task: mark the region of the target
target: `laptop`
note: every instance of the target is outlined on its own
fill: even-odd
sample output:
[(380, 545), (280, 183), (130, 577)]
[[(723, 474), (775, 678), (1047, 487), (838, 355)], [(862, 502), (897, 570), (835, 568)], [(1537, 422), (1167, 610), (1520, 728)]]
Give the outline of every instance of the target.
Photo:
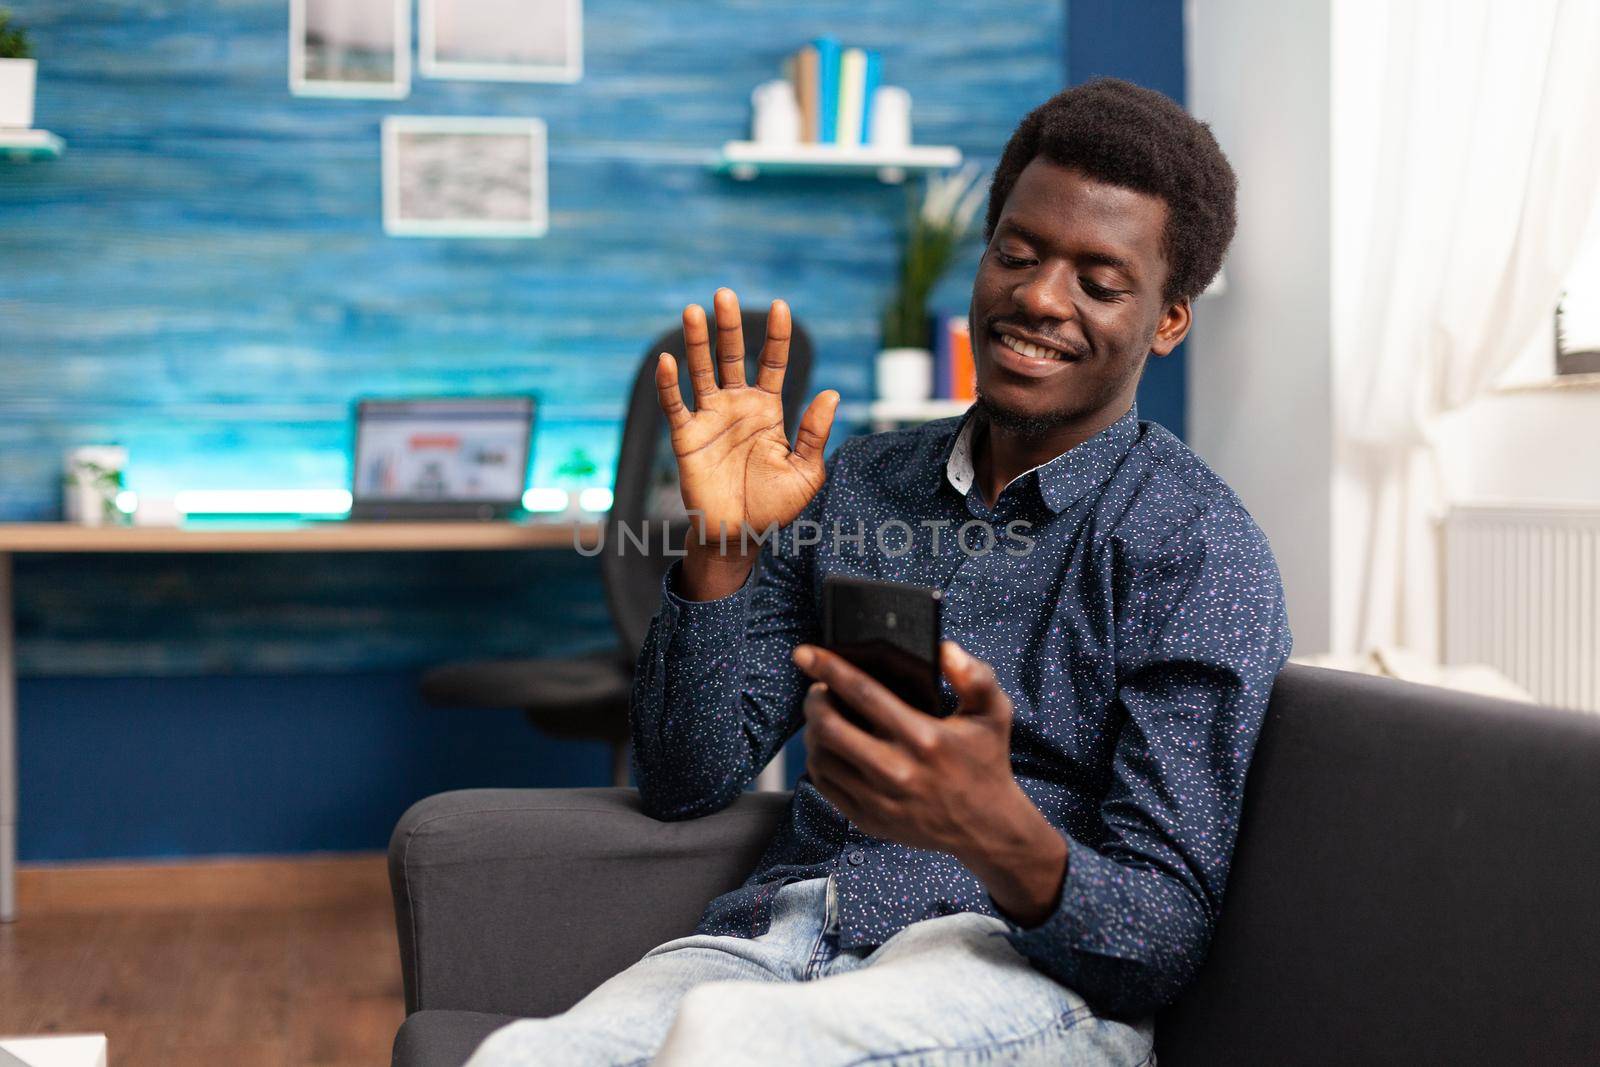
[(530, 461), (536, 402), (533, 396), (360, 399), (355, 406), (351, 520), (489, 520), (509, 518), (520, 510)]

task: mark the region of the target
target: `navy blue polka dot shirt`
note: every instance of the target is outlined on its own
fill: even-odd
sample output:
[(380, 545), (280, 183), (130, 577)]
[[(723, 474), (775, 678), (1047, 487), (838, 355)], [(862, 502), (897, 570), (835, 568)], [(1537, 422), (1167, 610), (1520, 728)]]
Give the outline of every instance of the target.
[[(1015, 707), (1011, 760), (1018, 784), (1069, 845), (1066, 873), (1057, 910), (1034, 929), (1008, 922), (1008, 939), (1032, 964), (1107, 1012), (1142, 1015), (1171, 1000), (1201, 964), (1219, 911), (1236, 835), (1244, 780), (1274, 679), (1291, 645), (1280, 578), (1268, 543), (1235, 494), (1178, 439), (1130, 411), (1103, 432), (1008, 484), (990, 509), (974, 482), (971, 458), (974, 415), (848, 441), (831, 457), (827, 481), (800, 518), (766, 547), (744, 588), (723, 599), (696, 603), (679, 596), (674, 565), (638, 665), (631, 710), (636, 775), (645, 811), (660, 820), (690, 819), (726, 807), (803, 725), (802, 702), (808, 682), (789, 659), (796, 644), (820, 641), (821, 582), (836, 573), (943, 589), (943, 635), (991, 665)], [(746, 885), (710, 903), (698, 932), (752, 937), (768, 929), (772, 896), (787, 881), (834, 876), (845, 947), (876, 945), (916, 921), (962, 911), (1001, 916), (978, 879), (951, 856), (869, 837), (849, 822), (803, 775), (782, 825)]]

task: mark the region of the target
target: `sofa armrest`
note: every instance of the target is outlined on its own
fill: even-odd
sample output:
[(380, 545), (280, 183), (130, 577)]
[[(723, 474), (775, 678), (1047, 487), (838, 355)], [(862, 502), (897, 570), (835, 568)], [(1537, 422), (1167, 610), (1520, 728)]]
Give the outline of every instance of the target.
[(469, 790), (444, 793), (419, 801), (402, 816), (390, 840), (389, 858), (407, 1010), (448, 1009), (541, 1017), (560, 1012), (660, 943), (691, 932), (710, 899), (738, 885), (755, 866), (789, 800), (789, 793), (748, 793), (722, 812), (691, 821), (665, 824), (643, 815), (633, 789), (590, 788), (530, 790)]

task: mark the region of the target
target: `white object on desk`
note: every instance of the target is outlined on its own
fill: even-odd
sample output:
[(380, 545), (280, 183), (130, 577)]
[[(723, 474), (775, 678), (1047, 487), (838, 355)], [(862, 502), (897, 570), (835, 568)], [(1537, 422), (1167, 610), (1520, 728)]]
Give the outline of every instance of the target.
[(107, 1067), (107, 1037), (103, 1034), (81, 1034), (28, 1037), (0, 1037), (0, 1067)]
[(129, 456), (126, 448), (113, 445), (87, 445), (70, 450), (64, 459), (63, 511), (66, 521), (85, 526), (113, 525), (121, 521), (123, 516), (117, 504), (117, 497), (122, 491)]
[(175, 498), (144, 495), (137, 496), (133, 512), (133, 521), (136, 526), (175, 527), (180, 525), (185, 515), (178, 507)]

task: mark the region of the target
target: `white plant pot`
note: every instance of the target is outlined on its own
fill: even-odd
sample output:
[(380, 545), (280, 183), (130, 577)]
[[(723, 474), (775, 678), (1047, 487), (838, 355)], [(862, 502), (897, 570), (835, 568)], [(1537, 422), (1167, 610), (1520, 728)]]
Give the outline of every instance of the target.
[(877, 395), (879, 399), (895, 401), (923, 401), (931, 398), (933, 386), (933, 356), (929, 350), (921, 348), (892, 348), (882, 350), (878, 353), (875, 366)]
[(33, 123), (37, 61), (33, 59), (0, 59), (0, 128), (31, 128)]
[[(75, 448), (65, 456), (65, 476), (63, 482), (63, 511), (66, 522), (87, 526), (119, 525), (124, 519), (116, 504), (122, 476), (127, 469), (128, 453), (125, 447), (112, 445), (90, 445)], [(115, 476), (115, 483), (107, 476)]]

